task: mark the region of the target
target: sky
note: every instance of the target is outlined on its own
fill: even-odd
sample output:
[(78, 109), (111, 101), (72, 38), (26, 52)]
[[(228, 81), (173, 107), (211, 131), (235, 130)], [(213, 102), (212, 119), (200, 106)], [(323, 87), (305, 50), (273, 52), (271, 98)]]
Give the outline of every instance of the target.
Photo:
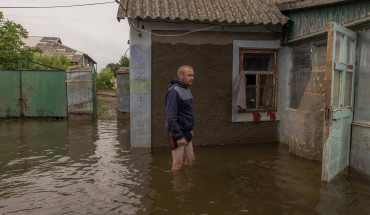
[(127, 56), (129, 56), (129, 46), (128, 42), (129, 38), (129, 26), (126, 18), (119, 22), (116, 18), (118, 8), (118, 4), (111, 0), (0, 0), (0, 7), (38, 7), (68, 5), (85, 4), (108, 2), (113, 2), (108, 4), (89, 6), (63, 8), (31, 9), (23, 9), (19, 8), (15, 9), (4, 8), (0, 8), (4, 15), (5, 19), (12, 20), (26, 28), (30, 36), (59, 37), (64, 45), (87, 54), (97, 62), (98, 72), (109, 63), (117, 63), (127, 50)]

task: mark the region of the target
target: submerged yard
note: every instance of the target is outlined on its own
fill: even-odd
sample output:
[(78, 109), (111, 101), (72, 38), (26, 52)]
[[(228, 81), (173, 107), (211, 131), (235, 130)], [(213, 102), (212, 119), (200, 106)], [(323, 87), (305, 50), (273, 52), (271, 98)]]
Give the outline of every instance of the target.
[(195, 165), (175, 173), (171, 171), (171, 153), (169, 148), (138, 149), (130, 150), (129, 143), (129, 122), (127, 117), (117, 117), (114, 101), (106, 98), (100, 101), (99, 121), (94, 122), (88, 117), (79, 116), (64, 120), (13, 119), (0, 121), (0, 214), (222, 214), (370, 214), (370, 181), (354, 174), (349, 177), (340, 177), (329, 185), (321, 184), (321, 163), (302, 159), (288, 153), (288, 148), (282, 144), (238, 145), (203, 147), (195, 147), (196, 159)]

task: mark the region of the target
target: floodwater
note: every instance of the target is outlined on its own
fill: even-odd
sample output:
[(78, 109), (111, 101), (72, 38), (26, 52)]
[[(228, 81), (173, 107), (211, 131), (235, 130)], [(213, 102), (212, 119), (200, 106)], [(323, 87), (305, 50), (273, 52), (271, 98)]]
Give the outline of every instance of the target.
[(129, 121), (125, 118), (117, 120), (114, 102), (105, 101), (100, 103), (100, 118), (96, 123), (85, 117), (75, 117), (68, 120), (48, 120), (24, 119), (0, 120), (0, 214), (285, 214), (290, 215), (313, 214), (370, 214), (370, 181), (357, 175), (339, 177), (336, 181), (328, 185), (320, 183), (321, 163), (302, 159), (288, 153), (287, 147), (282, 144), (240, 145), (205, 147), (195, 147), (196, 161), (193, 167), (184, 169), (175, 173), (171, 171), (171, 153), (169, 148), (162, 148), (129, 150)]

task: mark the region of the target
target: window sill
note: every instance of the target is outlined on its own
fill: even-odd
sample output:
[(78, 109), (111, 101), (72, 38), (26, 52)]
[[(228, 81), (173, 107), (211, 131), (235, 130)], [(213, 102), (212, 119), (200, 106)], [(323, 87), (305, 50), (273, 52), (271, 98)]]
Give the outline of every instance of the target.
[(370, 128), (370, 121), (364, 120), (353, 120), (352, 125), (360, 126)]
[(290, 108), (286, 108), (286, 111), (291, 112), (297, 112), (297, 109)]
[[(246, 112), (242, 113), (238, 113), (234, 115), (233, 116), (232, 122), (254, 122), (254, 118), (252, 112)], [(258, 112), (261, 116), (260, 120), (263, 122), (265, 122), (270, 121), (268, 122), (274, 121), (270, 119), (270, 116), (267, 115), (268, 112)], [(280, 119), (280, 115), (276, 112), (274, 112), (276, 117), (276, 119), (275, 121), (279, 121)]]

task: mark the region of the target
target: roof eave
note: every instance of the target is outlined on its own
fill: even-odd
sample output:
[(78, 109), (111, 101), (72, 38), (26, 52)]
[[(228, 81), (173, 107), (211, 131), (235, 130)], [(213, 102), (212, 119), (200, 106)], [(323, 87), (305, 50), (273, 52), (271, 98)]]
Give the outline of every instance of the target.
[(294, 1), (277, 4), (278, 9), (281, 11), (290, 11), (294, 10), (303, 9), (314, 7), (317, 7), (327, 5), (335, 4), (339, 3), (355, 1), (356, 0), (306, 0), (304, 1)]
[(174, 19), (170, 19), (169, 17), (163, 19), (159, 17), (153, 19), (153, 18), (148, 17), (144, 18), (138, 16), (136, 17), (127, 17), (130, 19), (134, 19), (144, 21), (160, 22), (177, 23), (184, 23), (189, 22), (187, 23), (204, 24), (219, 25), (226, 26), (231, 25), (235, 26), (236, 25), (241, 26), (260, 25), (284, 25), (288, 22), (289, 18), (287, 17), (281, 22), (272, 22), (272, 21), (264, 23), (260, 22), (251, 22), (247, 23), (245, 22), (241, 22), (237, 23), (236, 21), (228, 22), (225, 20), (221, 22), (217, 20), (201, 20), (195, 19), (197, 20), (183, 19), (178, 18)]

